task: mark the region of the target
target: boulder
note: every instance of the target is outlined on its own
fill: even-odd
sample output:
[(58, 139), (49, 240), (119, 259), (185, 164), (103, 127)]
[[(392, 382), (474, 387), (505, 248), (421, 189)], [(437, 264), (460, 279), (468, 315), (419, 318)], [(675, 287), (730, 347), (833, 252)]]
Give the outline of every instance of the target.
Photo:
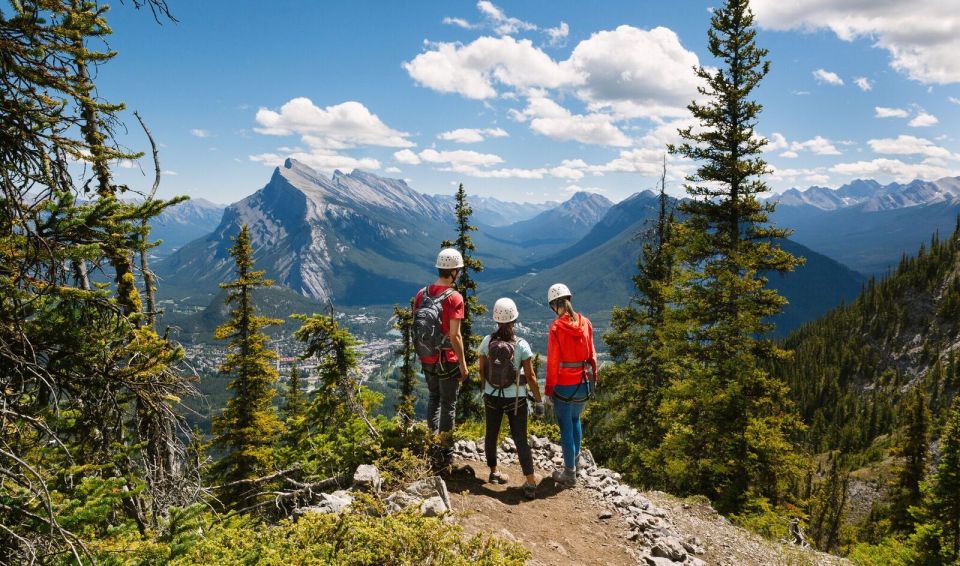
[(665, 558), (677, 562), (683, 562), (687, 557), (687, 553), (680, 541), (672, 538), (663, 538), (655, 545), (651, 551), (652, 556)]
[(591, 452), (587, 449), (582, 449), (578, 455), (577, 461), (577, 465), (578, 469), (580, 468), (587, 469), (596, 467), (596, 464)]
[(427, 517), (440, 517), (447, 513), (449, 509), (442, 498), (439, 496), (434, 496), (426, 499), (421, 503), (420, 508), (422, 514)]
[(423, 499), (403, 491), (398, 491), (389, 495), (385, 501), (387, 513), (395, 513), (411, 507), (419, 506), (423, 503)]
[(353, 502), (353, 498), (347, 491), (339, 490), (332, 493), (323, 493), (318, 496), (318, 502), (316, 505), (297, 509), (296, 514), (301, 515), (307, 513), (339, 513), (347, 508)]
[(643, 558), (645, 562), (648, 566), (675, 566), (676, 563), (668, 558), (651, 556), (647, 556)]
[(404, 491), (421, 499), (426, 499), (436, 496), (440, 497), (448, 510), (453, 510), (446, 485), (442, 478), (438, 476), (433, 476), (410, 484)]
[(376, 466), (364, 464), (357, 467), (353, 477), (353, 488), (359, 491), (364, 491), (376, 494), (381, 491), (382, 479)]

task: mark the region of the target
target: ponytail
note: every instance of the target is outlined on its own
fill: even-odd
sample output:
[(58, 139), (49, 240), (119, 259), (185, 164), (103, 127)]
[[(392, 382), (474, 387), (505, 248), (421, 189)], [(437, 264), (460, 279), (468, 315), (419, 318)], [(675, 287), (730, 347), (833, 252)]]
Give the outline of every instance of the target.
[(492, 335), (491, 339), (501, 341), (510, 342), (515, 340), (514, 322), (510, 322), (508, 323), (498, 323), (498, 328)]
[(574, 321), (577, 319), (577, 315), (573, 308), (570, 297), (561, 297), (551, 302), (551, 307), (558, 316), (567, 316)]

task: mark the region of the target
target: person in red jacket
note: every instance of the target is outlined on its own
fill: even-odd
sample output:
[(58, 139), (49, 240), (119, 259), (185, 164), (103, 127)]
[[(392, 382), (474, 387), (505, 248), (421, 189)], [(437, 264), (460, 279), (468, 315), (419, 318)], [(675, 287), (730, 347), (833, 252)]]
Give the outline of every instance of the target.
[(557, 316), (549, 329), (547, 369), (545, 394), (551, 398), (560, 431), (563, 456), (563, 469), (554, 472), (553, 477), (562, 487), (573, 487), (576, 483), (576, 462), (580, 451), (582, 435), (581, 413), (596, 383), (597, 363), (592, 324), (585, 316), (574, 311), (572, 304), (572, 294), (566, 285), (558, 283), (549, 288), (547, 295), (548, 303)]

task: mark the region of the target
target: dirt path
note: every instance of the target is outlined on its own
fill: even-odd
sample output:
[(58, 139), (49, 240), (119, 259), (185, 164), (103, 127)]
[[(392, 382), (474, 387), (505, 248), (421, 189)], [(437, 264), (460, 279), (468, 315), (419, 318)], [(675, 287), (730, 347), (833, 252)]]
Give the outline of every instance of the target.
[(510, 485), (486, 484), (488, 468), (479, 462), (460, 462), (469, 465), (475, 470), (477, 477), (473, 478), (467, 473), (458, 473), (446, 482), (458, 521), (468, 534), (492, 533), (504, 538), (520, 542), (535, 556), (530, 565), (611, 565), (636, 564), (640, 560), (636, 550), (626, 539), (630, 534), (629, 526), (615, 513), (608, 512), (609, 518), (599, 519), (602, 509), (596, 500), (582, 489), (560, 490), (549, 476), (543, 479), (538, 487), (538, 498), (531, 501), (525, 499), (521, 489), (524, 477), (518, 465), (504, 465), (500, 468), (510, 476)]
[[(506, 486), (486, 483), (488, 469), (481, 461), (458, 459), (458, 465), (469, 466), (446, 480), (457, 521), (468, 534), (486, 533), (522, 543), (533, 555), (530, 565), (620, 565), (633, 564), (654, 565), (680, 564), (664, 558), (653, 558), (621, 511), (599, 491), (582, 486), (572, 489), (560, 489), (544, 470), (537, 469), (540, 480), (537, 500), (529, 501), (522, 496), (523, 475), (516, 463), (501, 464), (500, 469), (509, 475), (510, 481)], [(850, 563), (837, 557), (768, 540), (733, 525), (708, 505), (679, 499), (661, 492), (642, 492), (643, 496), (661, 511), (663, 523), (687, 549), (697, 548), (696, 553), (688, 552), (684, 563), (730, 566), (746, 566), (841, 565)]]

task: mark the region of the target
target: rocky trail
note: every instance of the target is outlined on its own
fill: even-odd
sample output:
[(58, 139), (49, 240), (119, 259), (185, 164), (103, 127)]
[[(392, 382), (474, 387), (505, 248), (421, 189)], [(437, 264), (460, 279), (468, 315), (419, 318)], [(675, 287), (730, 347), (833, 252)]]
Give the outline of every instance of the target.
[(575, 489), (561, 489), (548, 474), (559, 461), (560, 447), (544, 438), (531, 437), (535, 463), (540, 478), (537, 499), (531, 501), (524, 498), (521, 488), (523, 477), (511, 438), (505, 439), (499, 451), (500, 470), (509, 475), (508, 485), (487, 484), (487, 469), (481, 443), (460, 440), (455, 446), (459, 467), (446, 481), (455, 519), (469, 535), (483, 532), (521, 543), (534, 555), (530, 565), (590, 564), (595, 565), (643, 564), (652, 566), (689, 565), (819, 565), (848, 564), (840, 558), (791, 545), (773, 542), (735, 526), (705, 503), (685, 501), (660, 492), (641, 492), (621, 482), (616, 472), (596, 466), (585, 450), (579, 471), (580, 481)]

